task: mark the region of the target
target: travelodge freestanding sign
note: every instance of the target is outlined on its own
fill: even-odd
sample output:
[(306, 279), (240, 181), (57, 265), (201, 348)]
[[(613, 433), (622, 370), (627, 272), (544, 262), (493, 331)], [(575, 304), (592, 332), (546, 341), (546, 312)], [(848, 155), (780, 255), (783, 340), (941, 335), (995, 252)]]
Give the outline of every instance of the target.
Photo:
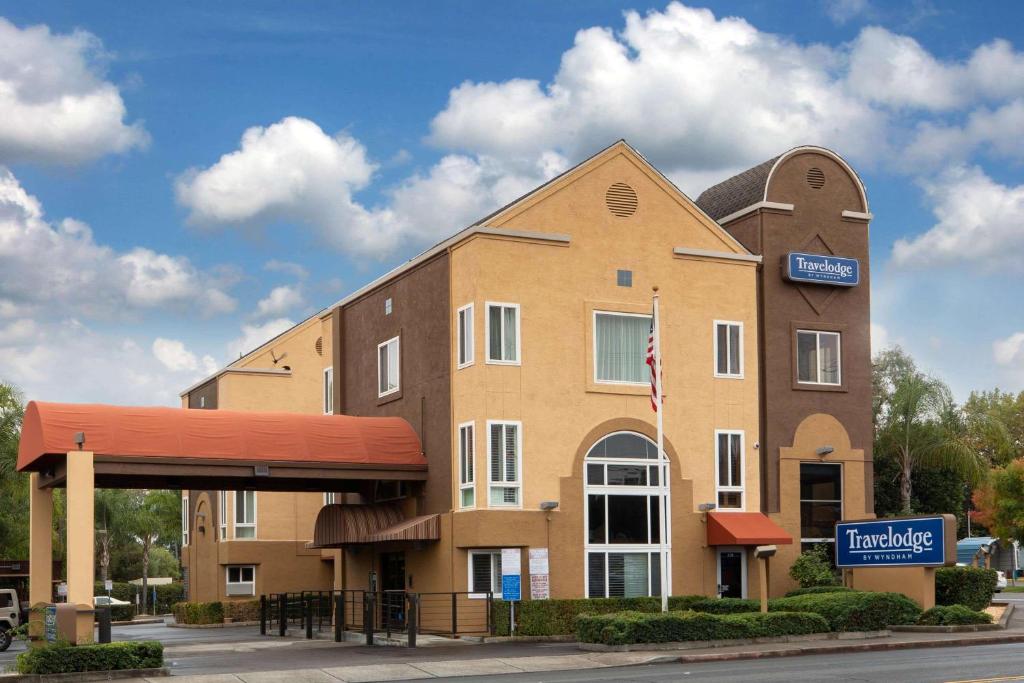
[(852, 521), (844, 521), (836, 523), (836, 565), (841, 568), (891, 567), (936, 567), (955, 563), (955, 518), (951, 515)]

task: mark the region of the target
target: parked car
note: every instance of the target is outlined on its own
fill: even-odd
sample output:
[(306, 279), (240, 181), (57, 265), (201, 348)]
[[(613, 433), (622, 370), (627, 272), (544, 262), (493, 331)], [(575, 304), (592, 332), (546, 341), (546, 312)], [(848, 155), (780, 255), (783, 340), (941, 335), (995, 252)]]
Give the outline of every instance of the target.
[(130, 602), (107, 596), (94, 596), (94, 606), (109, 606), (113, 607), (120, 606), (126, 606), (131, 604)]
[(8, 589), (0, 590), (0, 652), (4, 651), (11, 645), (14, 630), (17, 629), (22, 620), (21, 613), (21, 604), (18, 599), (16, 591)]

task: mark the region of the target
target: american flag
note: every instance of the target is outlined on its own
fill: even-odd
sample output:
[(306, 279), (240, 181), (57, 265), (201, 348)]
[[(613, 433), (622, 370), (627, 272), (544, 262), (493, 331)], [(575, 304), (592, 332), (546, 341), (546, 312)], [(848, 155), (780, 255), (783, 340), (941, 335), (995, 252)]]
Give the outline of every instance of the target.
[(658, 399), (657, 366), (658, 364), (655, 346), (656, 346), (655, 336), (656, 332), (656, 317), (654, 311), (652, 311), (651, 322), (647, 350), (646, 363), (650, 369), (651, 397), (651, 405), (654, 412), (658, 412)]

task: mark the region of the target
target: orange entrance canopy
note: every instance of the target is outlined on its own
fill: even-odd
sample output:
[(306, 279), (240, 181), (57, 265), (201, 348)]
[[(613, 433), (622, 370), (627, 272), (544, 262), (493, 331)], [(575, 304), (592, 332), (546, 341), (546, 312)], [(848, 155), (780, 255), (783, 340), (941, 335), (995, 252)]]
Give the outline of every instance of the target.
[(707, 529), (708, 546), (733, 545), (756, 545), (789, 544), (793, 542), (792, 537), (765, 515), (758, 512), (710, 512), (708, 516)]

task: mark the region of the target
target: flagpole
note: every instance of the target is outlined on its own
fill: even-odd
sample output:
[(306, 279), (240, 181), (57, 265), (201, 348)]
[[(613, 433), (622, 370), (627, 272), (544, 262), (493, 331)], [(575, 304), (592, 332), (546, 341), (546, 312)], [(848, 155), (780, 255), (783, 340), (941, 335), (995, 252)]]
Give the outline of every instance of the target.
[(668, 612), (668, 596), (670, 588), (667, 546), (667, 539), (669, 532), (669, 497), (670, 483), (669, 468), (664, 465), (667, 460), (664, 453), (664, 433), (662, 371), (662, 363), (660, 343), (660, 319), (658, 286), (654, 286), (653, 302), (654, 351), (656, 371), (655, 378), (657, 401), (656, 419), (657, 423), (657, 448), (659, 460), (660, 485), (666, 490), (663, 499), (659, 539), (659, 546), (661, 589), (661, 612)]

